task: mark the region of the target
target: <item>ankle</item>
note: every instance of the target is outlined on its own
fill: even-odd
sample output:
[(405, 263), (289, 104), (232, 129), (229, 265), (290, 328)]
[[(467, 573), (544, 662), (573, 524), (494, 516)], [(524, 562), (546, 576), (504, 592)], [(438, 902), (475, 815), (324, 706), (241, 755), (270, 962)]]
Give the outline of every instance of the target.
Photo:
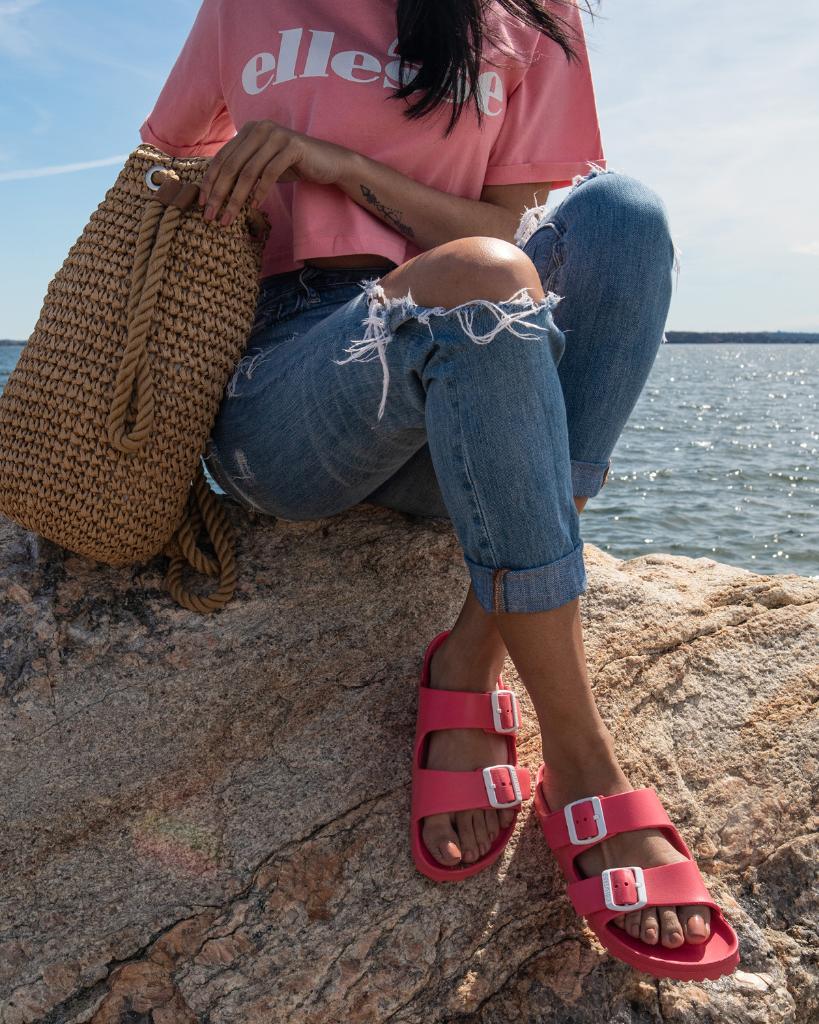
[(600, 793), (607, 795), (627, 791), (632, 788), (619, 764), (611, 736), (603, 724), (599, 727), (572, 734), (570, 729), (561, 733), (543, 734), (543, 758), (550, 787), (557, 788), (562, 793), (577, 791), (577, 795), (567, 797), (572, 800), (591, 793)]
[(430, 685), (433, 689), (454, 690), (476, 692), (488, 692), (495, 689), (504, 659), (496, 654), (492, 657), (481, 657), (473, 652), (465, 655), (447, 648), (447, 640), (433, 656), (430, 668)]

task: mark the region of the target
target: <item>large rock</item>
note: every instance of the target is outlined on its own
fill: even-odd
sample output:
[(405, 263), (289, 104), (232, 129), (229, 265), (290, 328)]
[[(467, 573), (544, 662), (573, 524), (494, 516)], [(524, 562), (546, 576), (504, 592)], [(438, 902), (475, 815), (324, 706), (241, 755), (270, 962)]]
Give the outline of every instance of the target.
[[(590, 588), (582, 599), (586, 644), (597, 696), (634, 784), (656, 784), (741, 936), (741, 970), (713, 984), (654, 983), (605, 955), (573, 914), (529, 807), (499, 866), (459, 886), (437, 886), (415, 872), (408, 851), (409, 768), (417, 678), (425, 642), (453, 621), (469, 579), (450, 526), (367, 506), (311, 524), (275, 523), (232, 508), (240, 534), (241, 584), (235, 601), (211, 618), (180, 610), (161, 590), (163, 560), (128, 571), (93, 565), (5, 522), (0, 525), (0, 782), (0, 1021), (111, 1024), (251, 1024), (591, 1022), (803, 1022), (818, 1020), (816, 842), (811, 813), (816, 784), (817, 582), (793, 576), (762, 576), (705, 559), (649, 555), (622, 562), (586, 545)], [(535, 769), (539, 752), (531, 707), (523, 701), (529, 723), (520, 748), (523, 761)]]

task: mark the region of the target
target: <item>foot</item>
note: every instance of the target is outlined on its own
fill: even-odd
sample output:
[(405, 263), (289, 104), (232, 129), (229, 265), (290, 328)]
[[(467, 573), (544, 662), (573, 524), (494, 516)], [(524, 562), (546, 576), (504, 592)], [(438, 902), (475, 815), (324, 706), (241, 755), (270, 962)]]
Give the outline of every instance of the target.
[[(694, 944), (704, 943), (709, 936), (710, 908), (696, 905), (672, 907), (649, 907), (612, 919), (631, 936), (651, 945), (660, 944), (671, 949), (677, 948), (687, 941)], [(685, 857), (671, 845), (660, 830), (647, 829), (617, 835), (598, 844), (574, 859), (579, 871), (586, 877), (601, 873), (607, 868), (629, 865), (639, 865), (645, 868), (683, 861)], [(631, 787), (611, 755), (601, 758), (597, 757), (608, 764), (607, 770), (596, 767), (590, 771), (579, 769), (546, 770), (541, 788), (549, 807), (555, 809), (592, 794), (605, 796), (630, 791)]]
[[(442, 865), (448, 867), (472, 863), (487, 853), (500, 830), (514, 822), (514, 809), (477, 808), (473, 810), (427, 816), (422, 822), (422, 838), (429, 852)], [(506, 763), (508, 759), (506, 737), (476, 729), (436, 730), (429, 736), (425, 767), (436, 770), (469, 771), (495, 764)], [(476, 670), (464, 666), (464, 658), (453, 659), (447, 652), (450, 636), (435, 650), (430, 663), (430, 686), (435, 689), (466, 690), (473, 692), (489, 692), (495, 688), (504, 659), (496, 657), (495, 663)]]

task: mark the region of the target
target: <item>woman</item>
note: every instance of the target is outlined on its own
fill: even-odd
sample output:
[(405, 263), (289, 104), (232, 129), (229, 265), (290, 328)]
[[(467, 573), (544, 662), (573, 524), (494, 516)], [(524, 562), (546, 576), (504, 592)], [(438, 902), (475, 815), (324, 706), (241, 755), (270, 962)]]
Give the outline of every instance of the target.
[[(580, 12), (571, 0), (400, 0), (206, 1), (141, 134), (142, 139), (174, 155), (213, 156), (200, 188), (205, 218), (227, 225), (250, 194), (273, 225), (263, 260), (260, 298), (247, 352), (230, 382), (209, 442), (207, 466), (225, 491), (249, 507), (290, 520), (330, 516), (363, 501), (452, 520), (471, 580), (460, 616), (425, 648), (413, 775), (412, 853), (419, 870), (435, 880), (459, 880), (489, 866), (502, 851), (531, 787), (542, 828), (566, 875), (572, 900), (613, 954), (654, 976), (714, 978), (736, 966), (736, 939), (652, 790), (631, 790), (588, 686), (578, 600), (586, 587), (578, 514), (606, 482), (612, 450), (641, 392), (661, 343), (670, 300), (673, 251), (662, 200), (637, 180), (605, 170)], [(517, 704), (498, 676), (508, 653), (531, 697), (541, 726), (544, 763), (534, 786), (516, 756)], [(555, 210), (545, 211), (550, 189), (575, 184)]]

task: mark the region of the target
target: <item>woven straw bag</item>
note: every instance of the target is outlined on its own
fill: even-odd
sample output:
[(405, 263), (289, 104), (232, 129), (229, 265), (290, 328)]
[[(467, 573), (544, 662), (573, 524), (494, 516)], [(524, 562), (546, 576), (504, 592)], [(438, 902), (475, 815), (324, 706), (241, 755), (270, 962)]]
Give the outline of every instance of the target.
[[(182, 606), (203, 613), (222, 607), (233, 595), (237, 577), (233, 537), (224, 509), (204, 477), (201, 457), (232, 370), (245, 349), (257, 302), (262, 251), (271, 226), (247, 201), (228, 227), (204, 219), (197, 192), (210, 158), (176, 158), (144, 143), (132, 153), (50, 283), (36, 325), (0, 398), (0, 513), (75, 553), (115, 566), (146, 561), (161, 553), (171, 556), (165, 585)], [(186, 565), (216, 580), (209, 595), (193, 593), (182, 582)]]

